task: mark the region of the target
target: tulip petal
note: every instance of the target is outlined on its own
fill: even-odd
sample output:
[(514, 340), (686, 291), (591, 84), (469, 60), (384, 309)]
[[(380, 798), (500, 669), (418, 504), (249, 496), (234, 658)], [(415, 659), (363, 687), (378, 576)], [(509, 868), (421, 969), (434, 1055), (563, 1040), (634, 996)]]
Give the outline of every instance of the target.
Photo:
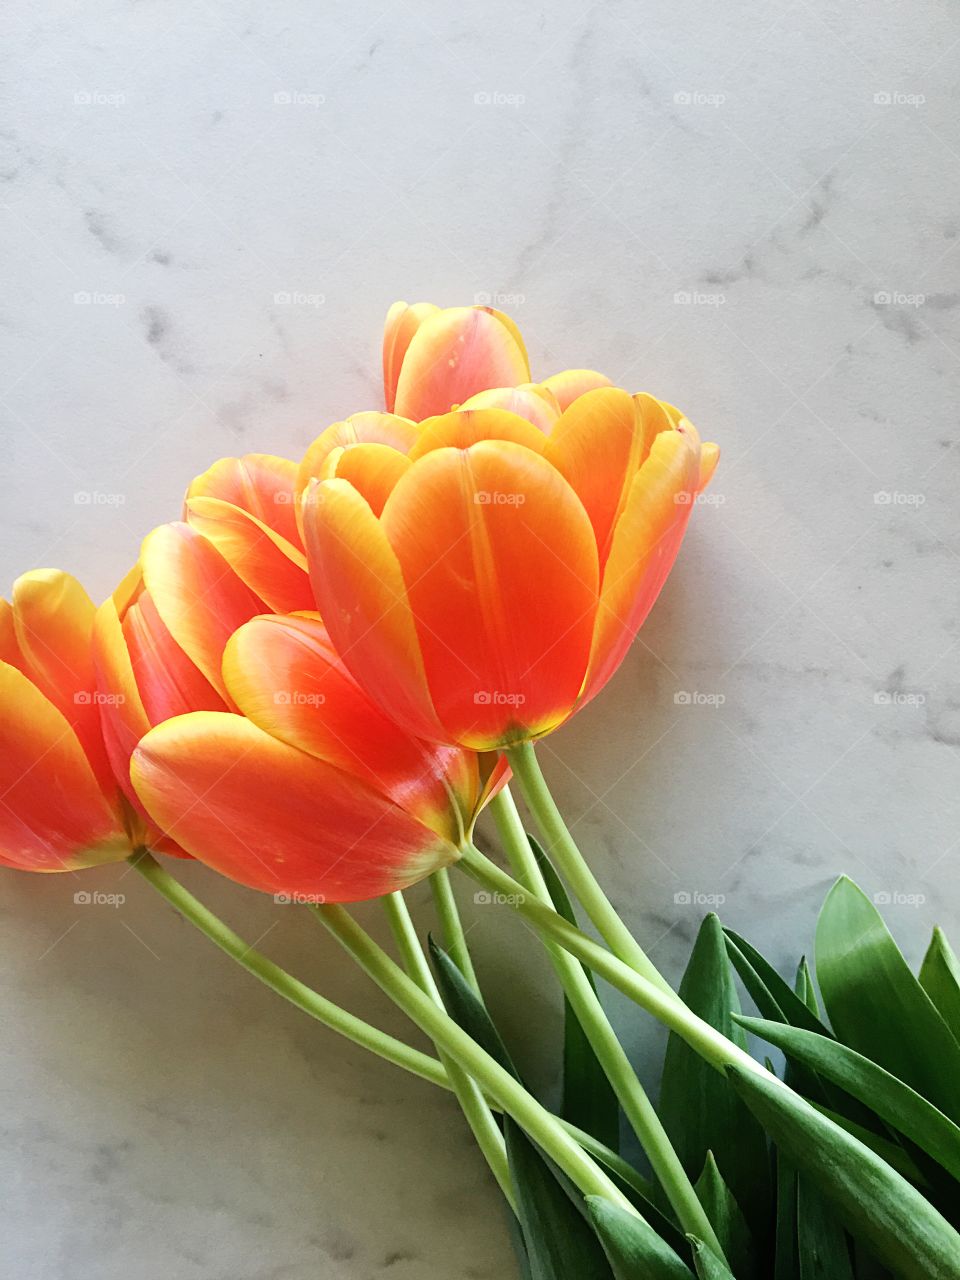
[(134, 753), (130, 771), (137, 793), (156, 822), (192, 854), (226, 876), (264, 892), (290, 896), (307, 895), (331, 902), (363, 900), (404, 888), (457, 858), (456, 848), (402, 812), (394, 803), (356, 778), (269, 735), (244, 717), (225, 713), (197, 712), (168, 721), (149, 732)]
[(547, 441), (545, 435), (526, 418), (499, 408), (461, 409), (426, 419), (420, 426), (420, 434), (416, 443), (410, 450), (410, 461), (415, 461), (429, 453), (442, 448), (465, 449), (484, 440), (511, 442), (523, 446), (536, 453), (544, 453)]
[(263, 611), (263, 602), (250, 591), (212, 544), (187, 524), (174, 522), (155, 529), (144, 541), (141, 558), (145, 586), (165, 626), (175, 641), (200, 670), (216, 691), (226, 700), (227, 695), (221, 672), (223, 650), (230, 636), (242, 624)]
[(96, 693), (96, 681), (91, 644), (95, 606), (79, 582), (70, 575), (58, 570), (46, 569), (25, 573), (14, 582), (12, 615), (16, 639), (23, 661), (16, 664), (61, 712), (74, 729), (92, 767), (106, 794), (112, 795), (116, 788), (103, 742)]
[(473, 817), (479, 790), (476, 755), (453, 748), (430, 745), (405, 733), (370, 700), (340, 662), (319, 617), (267, 615), (248, 622), (231, 638), (224, 655), (224, 675), (231, 695), (241, 712), (271, 735), (360, 778), (453, 843), (458, 843)]
[(568, 481), (583, 503), (594, 529), (601, 568), (605, 563), (615, 522), (623, 507), (630, 484), (651, 442), (645, 439), (643, 418), (629, 393), (616, 388), (603, 388), (583, 394), (562, 414), (548, 440), (545, 455)]
[(531, 450), (512, 442), (484, 441), (465, 450), (441, 449), (424, 456), (399, 482), (383, 511), (382, 526), (401, 566), (433, 702), (448, 739), (482, 751), (547, 731), (562, 720), (575, 702), (586, 667), (597, 604), (598, 568), (593, 529), (579, 499), (557, 470)]
[(323, 476), (325, 461), (336, 449), (345, 449), (364, 444), (380, 444), (389, 446), (406, 455), (418, 439), (418, 428), (411, 420), (391, 414), (370, 411), (356, 414), (345, 420), (334, 423), (323, 431), (309, 446), (299, 466), (297, 484), (298, 492), (304, 490), (311, 479)]
[(545, 435), (549, 435), (560, 413), (559, 407), (553, 394), (541, 386), (533, 385), (491, 389), (477, 394), (459, 406), (460, 412), (477, 409), (501, 409), (526, 419)]
[(109, 804), (69, 721), (22, 672), (5, 663), (0, 663), (0, 857), (8, 865), (35, 871), (62, 871), (124, 858), (131, 852), (131, 842), (122, 827), (118, 810)]
[(614, 673), (654, 603), (675, 560), (688, 521), (697, 487), (699, 468), (698, 451), (681, 431), (666, 431), (656, 436), (648, 457), (634, 478), (626, 505), (615, 527), (611, 548), (603, 576), (595, 636), (582, 698), (591, 699)]
[(311, 483), (304, 497), (304, 528), (312, 583), (318, 609), (341, 660), (371, 697), (396, 721), (414, 735), (434, 740), (442, 735), (432, 707), (416, 633), (399, 564), (376, 517), (363, 497), (342, 479)]
[(229, 503), (250, 515), (296, 548), (302, 549), (294, 511), (294, 501), (298, 464), (291, 460), (273, 455), (249, 454), (242, 457), (222, 458), (192, 482), (185, 499), (210, 498)]
[(324, 466), (323, 479), (338, 477), (347, 481), (365, 498), (375, 515), (379, 516), (386, 501), (397, 481), (411, 464), (407, 455), (385, 444), (359, 444), (350, 448), (339, 450), (329, 456)]
[(477, 308), (449, 308), (429, 317), (419, 326), (406, 351), (398, 381), (395, 408), (397, 413), (417, 421), (449, 410), (478, 392), (491, 388), (530, 382), (529, 363), (510, 329), (492, 312)]
[(542, 385), (547, 388), (554, 394), (561, 410), (565, 410), (580, 396), (591, 390), (612, 385), (611, 380), (603, 374), (587, 369), (570, 369), (550, 376), (543, 381)]
[(254, 515), (228, 502), (206, 496), (186, 500), (187, 522), (214, 545), (241, 580), (271, 608), (283, 612), (294, 611), (311, 607), (313, 602), (306, 566), (306, 557), (301, 550)]
[(401, 301), (391, 306), (386, 317), (383, 344), (383, 371), (385, 404), (388, 411), (393, 412), (397, 385), (404, 357), (414, 335), (424, 320), (438, 313), (441, 308), (429, 303), (420, 303), (409, 305)]

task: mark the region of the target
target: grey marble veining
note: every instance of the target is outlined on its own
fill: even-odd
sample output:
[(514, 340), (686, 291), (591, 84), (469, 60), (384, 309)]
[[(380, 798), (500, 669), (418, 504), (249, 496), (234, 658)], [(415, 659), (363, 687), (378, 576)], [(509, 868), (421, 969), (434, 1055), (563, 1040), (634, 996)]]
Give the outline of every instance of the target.
[[(143, 534), (177, 512), (185, 482), (219, 455), (253, 450), (297, 454), (328, 421), (378, 403), (379, 326), (393, 298), (498, 302), (522, 323), (537, 375), (584, 363), (678, 403), (723, 450), (722, 466), (642, 639), (607, 693), (543, 747), (544, 764), (606, 884), (658, 961), (675, 975), (708, 903), (786, 966), (811, 945), (816, 909), (832, 878), (845, 869), (878, 897), (913, 960), (937, 920), (959, 935), (958, 433), (960, 138), (955, 70), (960, 24), (947, 1), (860, 8), (813, 2), (708, 6), (690, 1), (461, 9), (444, 4), (132, 3), (31, 5), (15, 0), (3, 16), (3, 126), (0, 132), (2, 584), (30, 566), (61, 564), (102, 597), (131, 563)], [(496, 1198), (451, 1103), (310, 1024), (212, 951), (129, 874), (111, 867), (81, 882), (126, 897), (120, 908), (74, 904), (79, 878), (3, 875), (0, 1211), (10, 1280), (407, 1280), (479, 1280), (511, 1274)], [(398, 1034), (405, 1028), (308, 921), (192, 867), (187, 880), (272, 955)], [(464, 890), (479, 964), (507, 1030), (533, 1036), (524, 1054), (545, 1089), (559, 1015), (527, 933)], [(661, 1037), (612, 999), (617, 1024), (649, 1067)]]

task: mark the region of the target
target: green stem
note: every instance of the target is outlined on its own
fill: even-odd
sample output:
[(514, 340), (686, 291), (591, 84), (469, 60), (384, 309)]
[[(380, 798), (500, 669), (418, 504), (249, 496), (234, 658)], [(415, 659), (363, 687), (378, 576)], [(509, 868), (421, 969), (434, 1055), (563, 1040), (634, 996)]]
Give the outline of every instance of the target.
[(768, 1083), (778, 1081), (742, 1049), (693, 1012), (673, 992), (668, 993), (613, 955), (529, 892), (522, 884), (498, 867), (473, 845), (464, 849), (458, 865), (499, 898), (509, 903), (535, 927), (540, 934), (557, 943), (655, 1017), (684, 1040), (713, 1067), (722, 1073), (726, 1065), (734, 1064), (762, 1075)]
[[(656, 1112), (607, 1017), (582, 964), (556, 943), (545, 939), (545, 945), (571, 1007), (640, 1142), (684, 1232), (702, 1239), (724, 1260), (722, 1247), (710, 1222)], [(526, 890), (548, 906), (552, 906), (549, 888), (531, 847), (509, 788), (505, 786), (492, 802), (492, 812), (512, 866)]]
[(512, 1117), (578, 1187), (584, 1195), (596, 1194), (606, 1197), (636, 1217), (638, 1212), (602, 1169), (592, 1160), (549, 1112), (504, 1068), (476, 1042), (404, 973), (342, 907), (328, 904), (310, 908), (325, 926), (377, 984), (435, 1043), (453, 1056), (484, 1090), (488, 1097)]
[(443, 934), (444, 946), (474, 991), (479, 997), (480, 991), (450, 879), (448, 870), (442, 867), (429, 878), (436, 910)]
[(366, 1023), (314, 991), (250, 946), (221, 920), (204, 906), (145, 850), (136, 850), (129, 860), (130, 865), (161, 894), (187, 921), (195, 926), (218, 947), (275, 992), (319, 1022), (379, 1056), (434, 1084), (449, 1088), (446, 1074), (440, 1062)]
[[(516, 1211), (516, 1200), (503, 1136), (480, 1087), (449, 1053), (438, 1045), (438, 1055), (469, 1126), (500, 1188), (511, 1207)], [(443, 1009), (443, 1001), (426, 959), (402, 893), (394, 891), (383, 898), (384, 907), (408, 975), (439, 1008)]]
[(616, 956), (643, 977), (675, 999), (675, 994), (623, 922), (601, 887), (569, 831), (547, 785), (532, 743), (526, 742), (509, 749), (505, 753), (518, 780), (525, 799), (544, 837), (546, 851), (559, 868), (600, 933)]
[[(145, 850), (139, 850), (130, 859), (131, 865), (190, 923), (267, 986), (309, 1016), (387, 1061), (434, 1085), (452, 1092), (452, 1086), (442, 1063), (375, 1028), (329, 1001), (250, 947), (181, 885)], [(634, 1169), (615, 1152), (575, 1126), (558, 1118), (559, 1123), (576, 1142), (640, 1193), (649, 1195), (649, 1189)]]

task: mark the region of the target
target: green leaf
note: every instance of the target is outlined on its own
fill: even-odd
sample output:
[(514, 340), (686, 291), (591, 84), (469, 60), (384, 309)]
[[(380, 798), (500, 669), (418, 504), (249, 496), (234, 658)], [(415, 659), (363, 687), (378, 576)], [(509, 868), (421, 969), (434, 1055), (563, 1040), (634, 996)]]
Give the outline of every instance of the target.
[(805, 955), (799, 961), (795, 982), (795, 992), (816, 1019), (820, 1023), (820, 1012), (812, 976)]
[(717, 1235), (721, 1247), (726, 1258), (739, 1280), (748, 1280), (757, 1273), (757, 1255), (752, 1243), (750, 1231), (741, 1209), (723, 1179), (712, 1152), (708, 1151), (704, 1168), (694, 1187), (698, 1198)]
[(444, 1003), (450, 1016), (503, 1067), (520, 1080), (519, 1074), (486, 1008), (453, 959), (428, 935), (428, 941), (430, 956)]
[[(614, 1150), (619, 1150), (619, 1104), (616, 1094), (570, 1004), (564, 998), (564, 1042), (562, 1114), (564, 1118), (589, 1133)], [(528, 834), (528, 840), (542, 872), (555, 908), (568, 922), (578, 926), (577, 916), (561, 879), (536, 839)], [(591, 985), (596, 990), (592, 972), (584, 968)]]
[(960, 963), (939, 926), (934, 929), (931, 942), (922, 964), (919, 976), (920, 983), (955, 1036), (960, 1040)]
[[(703, 1168), (709, 1150), (713, 1152), (725, 1183), (761, 1238), (767, 1233), (772, 1194), (767, 1146), (763, 1131), (724, 1078), (711, 1067), (677, 1035), (670, 1034), (664, 1059), (659, 1109), (662, 1122), (688, 1176), (695, 1180)], [(747, 1040), (732, 1017), (740, 1008), (719, 919), (712, 913), (704, 919), (678, 992), (691, 1010), (743, 1048)]]
[(797, 1189), (798, 1179), (796, 1171), (778, 1148), (775, 1153), (776, 1161), (776, 1180), (777, 1190), (774, 1280), (798, 1280), (799, 1272), (797, 1228)]
[(726, 1067), (733, 1084), (771, 1136), (788, 1162), (813, 1181), (850, 1233), (867, 1244), (878, 1261), (905, 1280), (960, 1280), (960, 1235), (915, 1188), (868, 1149), (768, 1074), (736, 1066)]
[(752, 999), (764, 1017), (828, 1035), (829, 1031), (800, 995), (796, 994), (764, 957), (743, 938), (731, 930), (724, 930), (725, 937), (731, 960)]
[(815, 1187), (807, 1178), (799, 1177), (797, 1185), (797, 1218), (799, 1269), (800, 1280), (854, 1280), (847, 1235)]
[(871, 1060), (842, 1044), (802, 1030), (758, 1019), (740, 1018), (740, 1022), (756, 1035), (779, 1048), (868, 1105), (884, 1122), (904, 1135), (960, 1180), (960, 1128), (922, 1096)]
[(676, 1252), (660, 1238), (648, 1223), (630, 1214), (604, 1197), (589, 1195), (586, 1199), (589, 1214), (613, 1271), (615, 1280), (691, 1280), (691, 1271)]
[(693, 1236), (688, 1236), (692, 1248), (695, 1271), (700, 1280), (735, 1280), (734, 1274), (729, 1269), (705, 1243)]
[(585, 1216), (571, 1200), (540, 1153), (517, 1124), (507, 1117), (504, 1124), (508, 1159), (517, 1199), (517, 1212), (527, 1249), (533, 1280), (611, 1280), (612, 1273), (602, 1247)]
[(905, 961), (876, 908), (853, 882), (843, 876), (832, 888), (821, 911), (816, 933), (816, 965), (818, 982), (836, 1037), (914, 1088), (954, 1121), (960, 1120), (960, 1047), (937, 1009)]

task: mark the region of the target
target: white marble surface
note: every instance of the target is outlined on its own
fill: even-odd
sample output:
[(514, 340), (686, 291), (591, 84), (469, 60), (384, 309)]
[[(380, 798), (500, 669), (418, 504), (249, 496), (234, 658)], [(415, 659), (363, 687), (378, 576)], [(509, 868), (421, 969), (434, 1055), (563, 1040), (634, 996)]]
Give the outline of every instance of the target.
[[(184, 482), (220, 454), (256, 450), (296, 454), (329, 420), (378, 403), (378, 330), (394, 297), (455, 303), (493, 294), (522, 322), (538, 374), (584, 363), (679, 403), (724, 452), (721, 469), (642, 641), (606, 695), (546, 746), (543, 759), (604, 879), (660, 962), (675, 972), (707, 898), (723, 896), (722, 915), (785, 963), (810, 943), (818, 901), (841, 869), (894, 900), (888, 916), (913, 958), (937, 919), (957, 933), (959, 771), (957, 394), (960, 351), (960, 137), (955, 69), (960, 25), (951, 4), (703, 3), (454, 7), (444, 3), (64, 3), (10, 3), (4, 19), (0, 317), (3, 501), (0, 579), (52, 562), (80, 574), (97, 596), (107, 593), (152, 525), (176, 514)], [(349, 1280), (507, 1276), (511, 1266), (492, 1191), (450, 1104), (308, 1023), (217, 956), (133, 879), (112, 868), (83, 881), (127, 896), (122, 908), (76, 907), (74, 877), (3, 876), (0, 1215), (10, 1280)], [(194, 869), (190, 878), (254, 940), (344, 1000), (402, 1030), (310, 923)], [(529, 1029), (525, 998), (536, 999), (542, 1071), (557, 1010), (535, 995), (539, 970), (506, 981), (508, 951), (533, 958), (525, 933), (489, 907), (474, 934), (480, 964), (509, 1027)], [(635, 1023), (625, 1032), (647, 1060), (658, 1038)]]

